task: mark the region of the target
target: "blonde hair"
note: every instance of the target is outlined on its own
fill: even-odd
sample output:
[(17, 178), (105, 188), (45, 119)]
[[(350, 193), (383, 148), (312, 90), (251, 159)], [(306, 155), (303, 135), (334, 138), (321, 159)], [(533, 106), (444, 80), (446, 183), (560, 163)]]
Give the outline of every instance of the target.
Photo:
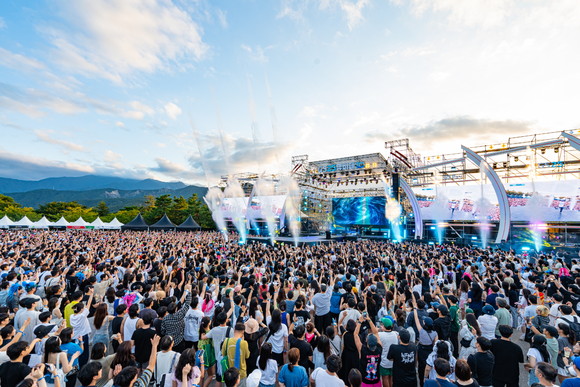
[(544, 306), (545, 305), (541, 305), (537, 307), (538, 315), (545, 317), (548, 317), (550, 312), (548, 307)]

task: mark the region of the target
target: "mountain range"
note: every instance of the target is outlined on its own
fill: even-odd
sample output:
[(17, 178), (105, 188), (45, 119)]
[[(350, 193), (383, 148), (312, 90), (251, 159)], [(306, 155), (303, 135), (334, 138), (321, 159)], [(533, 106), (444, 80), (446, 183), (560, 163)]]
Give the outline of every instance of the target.
[(181, 182), (166, 182), (150, 179), (141, 180), (104, 176), (87, 175), (79, 177), (69, 177), (49, 178), (37, 181), (22, 180), (7, 178), (0, 178), (0, 193), (11, 197), (23, 206), (37, 208), (39, 205), (55, 201), (74, 201), (89, 207), (94, 207), (101, 201), (105, 202), (112, 212), (128, 206), (137, 206), (143, 204), (146, 196), (159, 196), (165, 194), (176, 196), (190, 197), (193, 193), (201, 197), (207, 192), (207, 187), (189, 186)]

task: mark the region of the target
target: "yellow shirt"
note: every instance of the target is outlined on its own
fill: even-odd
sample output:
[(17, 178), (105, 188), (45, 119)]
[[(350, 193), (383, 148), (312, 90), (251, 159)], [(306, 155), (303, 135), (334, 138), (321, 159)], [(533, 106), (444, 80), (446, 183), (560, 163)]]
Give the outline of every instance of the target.
[(226, 357), (226, 350), (227, 354), (229, 367), (235, 367), (235, 359), (237, 343), (238, 340), (241, 340), (240, 347), (240, 360), (239, 358), (240, 365), (239, 369), (240, 375), (240, 379), (243, 379), (247, 377), (247, 373), (246, 360), (250, 354), (248, 344), (248, 342), (242, 338), (238, 339), (232, 338), (226, 338), (222, 346), (222, 355)]
[(78, 303), (80, 301), (73, 301), (71, 302), (65, 306), (64, 311), (64, 317), (66, 321), (66, 326), (68, 327), (72, 327), (70, 321), (70, 316), (74, 313), (72, 309), (74, 305)]

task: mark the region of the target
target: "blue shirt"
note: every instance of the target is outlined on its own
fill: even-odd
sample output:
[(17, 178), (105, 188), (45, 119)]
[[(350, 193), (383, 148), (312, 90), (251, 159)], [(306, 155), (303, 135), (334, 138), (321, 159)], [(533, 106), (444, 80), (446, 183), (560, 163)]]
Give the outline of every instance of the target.
[(342, 294), (339, 292), (333, 292), (331, 297), (330, 304), (330, 312), (336, 314), (340, 314), (340, 305), (342, 297)]
[(452, 383), (447, 380), (437, 378), (436, 380), (425, 380), (424, 385), (424, 387), (455, 387), (457, 386), (453, 383)]
[[(67, 359), (70, 361), (72, 357), (76, 352), (80, 352), (82, 353), (83, 351), (79, 345), (73, 342), (69, 342), (69, 343), (60, 345), (60, 348), (62, 351), (67, 353)], [(73, 361), (73, 366), (78, 366), (78, 357)]]
[(561, 387), (580, 387), (580, 378), (576, 377), (577, 378), (572, 378), (566, 379), (562, 382)]
[(287, 387), (306, 387), (309, 385), (309, 381), (308, 376), (304, 367), (297, 365), (294, 366), (292, 372), (288, 368), (288, 364), (285, 364), (282, 368), (278, 375), (279, 382), (284, 384)]

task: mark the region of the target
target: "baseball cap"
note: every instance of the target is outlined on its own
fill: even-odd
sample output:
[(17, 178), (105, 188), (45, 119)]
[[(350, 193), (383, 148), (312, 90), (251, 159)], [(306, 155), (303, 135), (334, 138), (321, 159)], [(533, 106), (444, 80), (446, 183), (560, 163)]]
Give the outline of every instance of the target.
[(580, 356), (571, 356), (571, 360), (573, 361), (575, 367), (579, 369), (580, 369)]
[(391, 318), (387, 317), (383, 317), (381, 320), (381, 322), (385, 328), (391, 328), (393, 326), (393, 322)]
[(54, 324), (50, 324), (52, 325), (40, 325), (35, 328), (33, 332), (36, 337), (40, 339), (41, 339), (47, 336), (52, 330), (56, 325)]

